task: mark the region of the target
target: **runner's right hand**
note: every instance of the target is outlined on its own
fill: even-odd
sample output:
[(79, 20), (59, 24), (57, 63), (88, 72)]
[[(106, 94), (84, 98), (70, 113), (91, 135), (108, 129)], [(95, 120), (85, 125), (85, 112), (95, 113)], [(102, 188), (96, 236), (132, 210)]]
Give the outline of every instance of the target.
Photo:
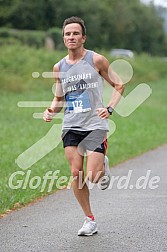
[(51, 122), (53, 118), (54, 114), (55, 115), (54, 111), (50, 108), (48, 108), (44, 111), (43, 116), (43, 120), (46, 122)]

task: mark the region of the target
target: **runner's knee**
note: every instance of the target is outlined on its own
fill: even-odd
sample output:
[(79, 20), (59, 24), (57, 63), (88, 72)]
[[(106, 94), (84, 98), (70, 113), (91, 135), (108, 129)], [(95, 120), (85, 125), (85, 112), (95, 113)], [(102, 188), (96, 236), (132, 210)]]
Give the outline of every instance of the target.
[(73, 168), (72, 170), (71, 168), (71, 173), (74, 179), (75, 178), (77, 177), (77, 178), (84, 173), (83, 172), (83, 171), (79, 169), (75, 168)]
[(101, 171), (88, 171), (87, 176), (88, 180), (92, 183), (97, 183), (102, 176), (103, 176), (103, 172)]

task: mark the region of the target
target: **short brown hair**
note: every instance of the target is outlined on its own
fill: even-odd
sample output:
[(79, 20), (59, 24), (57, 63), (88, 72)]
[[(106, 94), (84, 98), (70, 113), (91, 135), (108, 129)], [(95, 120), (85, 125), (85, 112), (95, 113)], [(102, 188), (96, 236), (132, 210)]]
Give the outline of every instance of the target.
[(65, 22), (64, 20), (62, 31), (64, 37), (64, 29), (66, 25), (73, 23), (77, 23), (81, 26), (82, 30), (82, 34), (83, 36), (86, 35), (86, 28), (83, 20), (80, 18), (76, 16), (72, 16), (72, 17), (65, 19)]

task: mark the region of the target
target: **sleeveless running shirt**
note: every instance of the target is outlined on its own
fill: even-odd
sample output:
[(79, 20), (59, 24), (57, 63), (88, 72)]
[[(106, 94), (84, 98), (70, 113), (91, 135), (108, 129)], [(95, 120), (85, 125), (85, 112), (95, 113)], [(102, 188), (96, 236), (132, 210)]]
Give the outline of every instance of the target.
[(59, 66), (60, 74), (60, 81), (62, 86), (63, 92), (65, 98), (66, 104), (64, 112), (63, 130), (75, 129), (74, 130), (86, 131), (98, 129), (104, 130), (108, 131), (108, 119), (101, 119), (97, 114), (97, 108), (104, 108), (102, 94), (103, 96), (103, 79), (95, 69), (93, 61), (93, 51), (88, 50), (82, 60), (74, 64), (68, 64), (65, 58), (58, 62)]

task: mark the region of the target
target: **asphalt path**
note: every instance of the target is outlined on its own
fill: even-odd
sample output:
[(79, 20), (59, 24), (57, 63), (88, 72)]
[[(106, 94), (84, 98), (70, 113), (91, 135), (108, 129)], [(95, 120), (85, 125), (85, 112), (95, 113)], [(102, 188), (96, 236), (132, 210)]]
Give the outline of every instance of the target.
[(48, 196), (37, 202), (21, 209), (17, 211), (12, 212), (0, 220), (0, 251), (3, 252), (62, 252), (66, 251), (73, 252), (92, 252), (96, 251), (103, 252), (108, 252), (112, 251), (117, 252), (136, 252), (140, 251), (145, 252), (167, 252), (167, 154), (167, 145), (164, 145), (139, 156), (116, 166), (111, 169), (112, 177), (110, 188), (105, 191), (100, 191), (96, 185), (91, 191), (91, 201), (92, 207), (98, 226), (98, 234), (88, 237), (77, 237), (77, 231), (82, 227), (84, 216), (73, 194), (72, 189), (69, 190), (65, 189)]

